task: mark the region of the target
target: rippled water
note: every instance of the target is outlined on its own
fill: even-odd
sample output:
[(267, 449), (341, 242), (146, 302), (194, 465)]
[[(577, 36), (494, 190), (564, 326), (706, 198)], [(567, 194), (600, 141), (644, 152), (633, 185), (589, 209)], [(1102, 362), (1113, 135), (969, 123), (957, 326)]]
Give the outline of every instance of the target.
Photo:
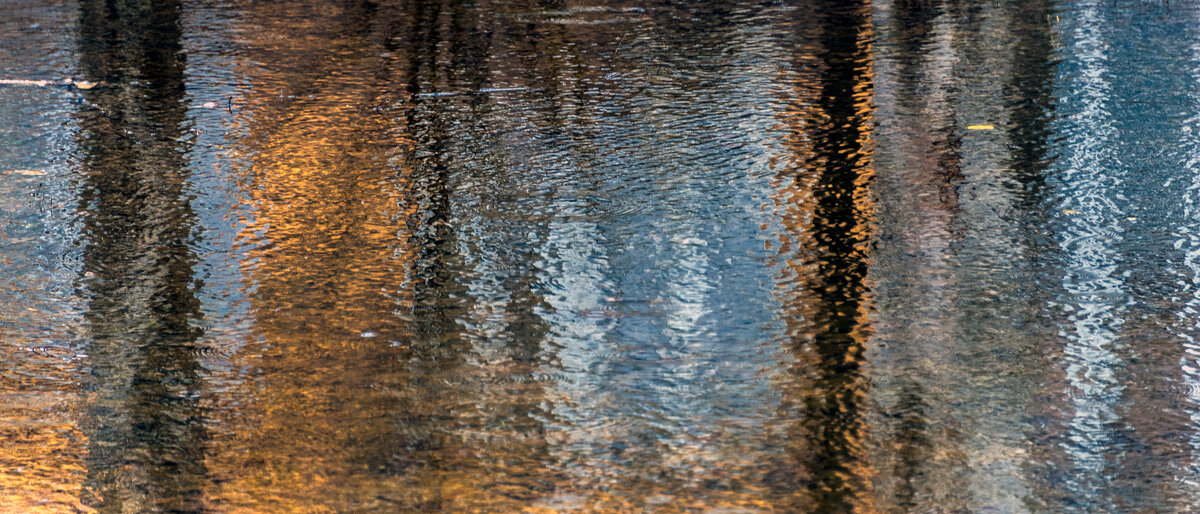
[(587, 511), (1187, 512), (1200, 510), (1200, 9), (1187, 2), (1108, 0), (631, 2), (521, 1), (5, 0), (0, 5), (0, 508), (4, 512)]

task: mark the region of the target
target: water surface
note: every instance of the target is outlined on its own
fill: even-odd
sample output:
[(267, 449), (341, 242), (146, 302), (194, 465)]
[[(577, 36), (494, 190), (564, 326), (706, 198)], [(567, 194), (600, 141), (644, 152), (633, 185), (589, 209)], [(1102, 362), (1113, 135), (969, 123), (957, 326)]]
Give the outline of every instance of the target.
[(0, 506), (21, 512), (550, 511), (873, 512), (1184, 512), (1200, 510), (1200, 10), (1189, 4), (1103, 0), (638, 2), (502, 1), (9, 0), (0, 9), (0, 356)]

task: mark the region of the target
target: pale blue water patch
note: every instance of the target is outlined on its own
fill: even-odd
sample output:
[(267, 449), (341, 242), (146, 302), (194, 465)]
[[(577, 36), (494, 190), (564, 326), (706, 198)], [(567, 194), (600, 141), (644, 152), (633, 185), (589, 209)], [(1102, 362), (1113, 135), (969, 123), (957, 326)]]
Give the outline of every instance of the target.
[[(670, 388), (690, 384), (717, 363), (729, 363), (727, 351), (743, 355), (740, 360), (757, 359), (737, 348), (741, 343), (763, 338), (764, 315), (775, 301), (771, 294), (772, 270), (761, 265), (771, 257), (761, 243), (771, 234), (759, 232), (767, 219), (761, 207), (768, 202), (769, 186), (763, 172), (768, 154), (752, 144), (743, 146), (742, 141), (754, 141), (760, 135), (761, 124), (743, 123), (735, 113), (719, 109), (697, 112), (697, 105), (717, 105), (703, 100), (704, 89), (698, 91), (702, 98), (696, 103), (648, 103), (643, 110), (635, 111), (633, 121), (645, 115), (649, 124), (632, 124), (630, 139), (659, 147), (657, 152), (603, 152), (619, 157), (614, 166), (636, 163), (644, 175), (633, 182), (643, 194), (615, 196), (612, 209), (622, 213), (620, 229), (606, 227), (606, 239), (613, 242), (610, 261), (616, 271), (614, 281), (621, 296), (636, 302), (646, 302), (649, 310), (662, 315), (622, 317), (614, 333), (629, 346), (624, 347), (627, 386), (636, 390), (659, 387)], [(730, 301), (733, 293), (759, 298), (753, 301)], [(627, 343), (634, 341), (656, 341), (652, 346)], [(703, 349), (692, 347), (699, 340), (707, 341)], [(750, 238), (729, 236), (747, 233), (758, 235)], [(705, 393), (677, 391), (687, 397)], [(696, 412), (688, 408), (673, 409), (682, 412)], [(715, 323), (725, 319), (734, 323)], [(612, 125), (622, 124), (618, 117)]]
[[(643, 465), (625, 460), (620, 448), (646, 446), (643, 458), (665, 459), (690, 458), (679, 452), (728, 425), (747, 427), (770, 414), (747, 409), (770, 391), (764, 372), (777, 354), (759, 342), (779, 337), (769, 331), (777, 304), (772, 292), (773, 269), (762, 265), (770, 257), (762, 244), (769, 234), (747, 239), (738, 234), (757, 233), (771, 221), (762, 207), (768, 202), (766, 130), (773, 122), (767, 109), (767, 81), (722, 82), (706, 74), (698, 79), (712, 81), (694, 91), (708, 95), (735, 87), (744, 105), (722, 105), (715, 101), (675, 103), (663, 85), (601, 104), (597, 113), (582, 111), (569, 99), (553, 99), (568, 117), (595, 123), (582, 133), (563, 131), (550, 119), (536, 118), (533, 124), (496, 119), (486, 126), (502, 135), (495, 139), (470, 132), (461, 139), (476, 152), (463, 158), (479, 167), (467, 184), (458, 216), (470, 226), (463, 253), (476, 265), (469, 291), (488, 300), (474, 317), (473, 326), (496, 327), (503, 309), (492, 307), (509, 301), (496, 276), (512, 260), (501, 251), (515, 239), (531, 245), (539, 255), (537, 289), (545, 304), (539, 315), (546, 324), (546, 373), (562, 378), (549, 388), (561, 396), (553, 411), (570, 441), (562, 458), (581, 452), (592, 462), (573, 469), (593, 473), (609, 462), (633, 473)], [(542, 100), (535, 95), (504, 103), (503, 112), (519, 114)], [(665, 145), (671, 152), (649, 151), (650, 145)], [(478, 221), (485, 211), (492, 222)], [(715, 208), (708, 200), (719, 193)]]
[[(1187, 438), (1182, 436), (1196, 426), (1184, 410), (1177, 407), (1186, 404), (1186, 376), (1176, 369), (1186, 354), (1185, 342), (1179, 339), (1177, 322), (1164, 306), (1186, 298), (1187, 258), (1170, 235), (1190, 223), (1186, 210), (1189, 175), (1187, 163), (1188, 117), (1195, 116), (1193, 60), (1182, 48), (1190, 46), (1194, 31), (1186, 17), (1177, 17), (1170, 9), (1148, 7), (1143, 10), (1116, 10), (1111, 13), (1111, 73), (1125, 79), (1112, 82), (1111, 111), (1119, 139), (1112, 144), (1127, 175), (1121, 188), (1128, 204), (1122, 207), (1126, 229), (1119, 241), (1120, 263), (1130, 297), (1125, 320), (1137, 320), (1136, 325), (1125, 325), (1120, 335), (1127, 345), (1119, 352), (1123, 363), (1117, 380), (1128, 385), (1119, 408), (1114, 434), (1125, 449), (1119, 464), (1112, 472), (1116, 481), (1132, 483), (1116, 500), (1119, 508), (1140, 504), (1155, 510), (1168, 510), (1193, 498), (1196, 490), (1183, 485), (1194, 476), (1188, 469), (1191, 459)], [(1152, 482), (1173, 484), (1168, 487), (1140, 485)]]
[[(76, 163), (69, 156), (78, 130), (71, 117), (82, 98), (72, 79), (76, 74), (72, 54), (72, 4), (45, 6), (35, 2), (16, 2), (0, 7), (0, 30), (13, 35), (10, 44), (0, 46), (0, 79), (46, 81), (48, 85), (0, 84), (0, 213), (0, 286), (3, 303), (0, 307), (0, 344), (19, 346), (51, 346), (69, 354), (80, 354), (80, 313), (83, 308), (75, 286), (81, 266), (77, 224)], [(19, 366), (7, 370), (19, 373)]]
[(243, 275), (244, 264), (252, 261), (248, 247), (239, 241), (240, 234), (254, 223), (253, 206), (238, 183), (247, 175), (250, 164), (234, 148), (248, 129), (236, 120), (235, 102), (241, 109), (247, 80), (240, 71), (237, 58), (239, 13), (224, 1), (190, 3), (183, 8), (181, 19), (186, 36), (181, 43), (187, 58), (186, 75), (189, 131), (182, 136), (191, 142), (187, 194), (195, 219), (197, 236), (193, 242), (196, 259), (196, 277), (201, 285), (196, 292), (203, 314), (197, 322), (204, 330), (204, 345), (224, 355), (231, 355), (244, 344), (252, 329), (253, 319), (249, 298), (254, 286)]

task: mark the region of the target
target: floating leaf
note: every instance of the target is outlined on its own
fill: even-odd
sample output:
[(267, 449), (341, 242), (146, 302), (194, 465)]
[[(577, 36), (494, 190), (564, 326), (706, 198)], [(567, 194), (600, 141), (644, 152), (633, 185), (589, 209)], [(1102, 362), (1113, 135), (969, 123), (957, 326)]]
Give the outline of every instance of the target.
[(1082, 214), (1080, 213), (1082, 212), (1071, 209), (1064, 209), (1063, 208), (1062, 213), (1068, 215), (1075, 215)]
[(94, 88), (98, 83), (87, 81), (77, 81), (73, 84), (79, 89), (87, 90)]
[(969, 130), (992, 130), (995, 128), (993, 125), (985, 124), (981, 124), (977, 125), (971, 125), (966, 128)]
[(39, 170), (29, 169), (14, 169), (6, 172), (6, 174), (15, 174), (29, 176), (43, 176), (47, 173)]

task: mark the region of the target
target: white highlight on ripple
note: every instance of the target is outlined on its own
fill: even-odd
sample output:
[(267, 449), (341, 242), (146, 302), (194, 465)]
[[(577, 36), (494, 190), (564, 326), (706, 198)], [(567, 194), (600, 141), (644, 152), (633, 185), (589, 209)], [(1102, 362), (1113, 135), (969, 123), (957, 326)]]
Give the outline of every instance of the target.
[[(554, 450), (564, 462), (572, 460), (570, 446), (595, 447), (613, 435), (605, 431), (610, 420), (605, 419), (603, 406), (609, 400), (606, 394), (607, 339), (615, 324), (614, 318), (606, 315), (606, 285), (610, 272), (601, 231), (595, 223), (584, 219), (586, 212), (566, 198), (556, 198), (553, 205), (557, 215), (550, 223), (546, 243), (540, 248), (541, 270), (539, 281), (544, 288), (544, 298), (550, 309), (541, 316), (551, 326), (543, 351), (557, 356), (563, 378), (549, 386), (556, 390), (552, 409), (556, 419), (564, 423), (568, 443), (567, 448)], [(566, 466), (583, 479), (600, 463), (591, 462), (582, 466)]]
[(1112, 89), (1105, 76), (1108, 70), (1105, 45), (1099, 33), (1106, 23), (1096, 5), (1086, 5), (1076, 16), (1072, 37), (1076, 44), (1064, 50), (1068, 63), (1073, 60), (1079, 76), (1064, 77), (1065, 107), (1076, 111), (1067, 119), (1072, 133), (1064, 148), (1062, 183), (1073, 196), (1062, 199), (1061, 209), (1079, 213), (1067, 217), (1060, 243), (1068, 258), (1063, 280), (1067, 303), (1075, 307), (1063, 335), (1068, 341), (1064, 352), (1068, 360), (1066, 378), (1073, 392), (1071, 396), (1074, 412), (1068, 428), (1069, 443), (1065, 449), (1076, 468), (1069, 481), (1084, 495), (1097, 499), (1104, 481), (1105, 452), (1113, 444), (1105, 428), (1116, 419), (1114, 405), (1124, 391), (1113, 373), (1121, 361), (1114, 351), (1117, 344), (1117, 333), (1124, 322), (1120, 311), (1125, 295), (1122, 278), (1118, 276), (1114, 245), (1120, 241), (1119, 221), (1123, 215), (1117, 202), (1122, 177), (1116, 175), (1115, 156), (1111, 148), (1117, 135), (1106, 107)]
[[(1186, 410), (1193, 425), (1193, 430), (1189, 437), (1191, 460), (1181, 480), (1194, 490), (1191, 510), (1200, 511), (1200, 439), (1200, 343), (1196, 323), (1200, 309), (1200, 137), (1195, 128), (1200, 121), (1200, 98), (1192, 98), (1196, 101), (1193, 112), (1182, 125), (1183, 136), (1180, 145), (1188, 153), (1182, 171), (1190, 176), (1190, 183), (1187, 188), (1183, 204), (1185, 226), (1180, 227), (1176, 248), (1186, 247), (1184, 265), (1191, 273), (1191, 296), (1185, 303), (1182, 311), (1177, 313), (1183, 325), (1179, 334), (1183, 341), (1184, 356), (1180, 359), (1181, 375), (1187, 388), (1187, 397), (1191, 404)], [(1192, 73), (1193, 82), (1200, 83), (1200, 41), (1189, 47), (1193, 64)], [(1198, 32), (1192, 36), (1200, 36)], [(1200, 22), (1200, 18), (1193, 21)]]

